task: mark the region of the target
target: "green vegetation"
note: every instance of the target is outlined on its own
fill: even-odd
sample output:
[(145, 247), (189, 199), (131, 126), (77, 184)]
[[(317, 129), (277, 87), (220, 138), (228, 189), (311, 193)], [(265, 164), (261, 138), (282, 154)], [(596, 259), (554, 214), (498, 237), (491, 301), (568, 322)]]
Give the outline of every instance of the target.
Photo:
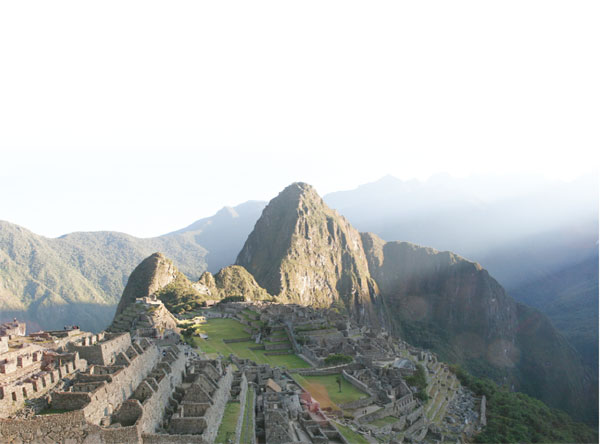
[(406, 383), (410, 386), (415, 386), (419, 389), (416, 395), (416, 397), (425, 402), (428, 400), (427, 389), (427, 378), (426, 374), (425, 369), (421, 364), (417, 364), (417, 368), (416, 372), (412, 375), (405, 378)]
[(292, 377), (307, 391), (311, 394), (311, 396), (319, 402), (322, 408), (328, 408), (339, 409), (338, 405), (350, 402), (367, 397), (367, 394), (357, 389), (343, 378), (340, 378), (341, 386), (341, 393), (339, 390), (337, 379), (340, 375), (309, 376), (305, 376), (298, 374), (293, 374)]
[(247, 392), (245, 407), (244, 410), (244, 416), (240, 440), (241, 443), (250, 443), (254, 440), (252, 438), (254, 434), (254, 399), (255, 395), (254, 390), (250, 385)]
[(197, 347), (207, 354), (215, 356), (219, 354), (226, 356), (233, 354), (241, 358), (250, 359), (259, 364), (269, 364), (273, 366), (277, 366), (289, 368), (310, 368), (309, 364), (294, 354), (272, 355), (266, 355), (266, 350), (252, 350), (250, 349), (259, 345), (250, 340), (244, 342), (228, 343), (223, 342), (223, 339), (234, 339), (248, 337), (248, 333), (244, 330), (245, 326), (236, 320), (230, 319), (210, 319), (205, 323), (194, 326), (194, 331), (198, 333), (202, 333), (208, 336), (206, 340), (196, 337), (191, 338), (193, 345)]
[(457, 366), (451, 366), (453, 370), (462, 384), (474, 391), (478, 395), (485, 395), (487, 400), (487, 425), (483, 431), (475, 437), (475, 442), (484, 443), (515, 443), (519, 442), (538, 443), (594, 443), (598, 442), (598, 432), (584, 424), (575, 422), (563, 411), (550, 408), (542, 402), (522, 393), (509, 392), (506, 388), (497, 386), (491, 379), (482, 379), (474, 377)]
[(191, 283), (183, 273), (178, 272), (175, 279), (156, 293), (157, 298), (163, 302), (169, 311), (173, 313), (180, 314), (194, 310), (198, 310), (202, 307), (202, 303), (207, 297), (201, 294), (193, 287)]
[(329, 354), (326, 359), (325, 357), (324, 363), (329, 366), (331, 366), (345, 364), (349, 363), (353, 361), (353, 359), (351, 356), (343, 354)]
[(393, 424), (399, 420), (399, 418), (392, 416), (387, 416), (370, 422), (370, 424), (375, 426), (382, 427), (391, 424)]
[(71, 410), (61, 409), (56, 409), (49, 407), (37, 413), (37, 415), (41, 415), (58, 414), (69, 412)]
[(245, 300), (244, 296), (228, 296), (226, 297), (219, 301), (219, 303), (240, 302), (244, 302)]
[(596, 374), (598, 369), (598, 295), (599, 290), (598, 279), (598, 257), (596, 253), (593, 257), (559, 270), (549, 275), (525, 283), (510, 291), (511, 295), (520, 301), (545, 313), (551, 320), (553, 324), (563, 335), (580, 353), (585, 364)]
[(215, 276), (207, 272), (201, 276), (199, 283), (207, 287), (212, 295), (212, 299), (219, 299), (225, 302), (236, 302), (262, 300), (271, 300), (272, 298), (265, 289), (259, 286), (253, 276), (247, 270), (240, 266), (236, 265), (233, 265), (222, 268)]
[(361, 435), (355, 432), (348, 427), (342, 425), (338, 423), (334, 423), (336, 427), (339, 431), (346, 439), (349, 443), (356, 444), (369, 444), (369, 441)]
[(215, 442), (218, 443), (227, 443), (234, 442), (235, 438), (235, 433), (238, 419), (240, 411), (240, 402), (227, 402), (225, 409), (218, 432)]

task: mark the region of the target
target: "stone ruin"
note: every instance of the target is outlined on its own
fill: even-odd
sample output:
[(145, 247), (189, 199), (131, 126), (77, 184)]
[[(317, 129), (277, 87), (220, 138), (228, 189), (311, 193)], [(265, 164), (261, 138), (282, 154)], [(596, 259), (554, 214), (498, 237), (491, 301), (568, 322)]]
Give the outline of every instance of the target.
[[(155, 340), (123, 333), (104, 332), (97, 335), (84, 332), (39, 332), (28, 337), (11, 335), (5, 351), (0, 355), (2, 362), (0, 378), (0, 442), (13, 443), (61, 442), (68, 443), (213, 443), (220, 424), (224, 407), (230, 396), (233, 371), (231, 366), (223, 367), (220, 361), (200, 360), (184, 345)], [(34, 400), (38, 406), (26, 415), (22, 414)]]
[(264, 364), (258, 365), (249, 360), (241, 360), (232, 355), (230, 357), (246, 378), (247, 384), (251, 385), (256, 395), (256, 407), (255, 430), (257, 441), (272, 444), (299, 443), (313, 443), (317, 444), (332, 443), (348, 443), (322, 411), (317, 403), (294, 380), (291, 375), (282, 369)]
[[(294, 370), (302, 375), (326, 375), (337, 374), (369, 396), (338, 406), (345, 411), (343, 419), (340, 411), (322, 411), (326, 418), (334, 418), (357, 432), (386, 440), (395, 436), (396, 441), (431, 442), (458, 438), (464, 434), (468, 436), (485, 424), (485, 400), (481, 409), (474, 404), (460, 403), (458, 409), (454, 407), (464, 390), (445, 364), (439, 362), (433, 353), (413, 347), (383, 331), (375, 332), (350, 320), (331, 309), (318, 309), (290, 304), (284, 305), (268, 303), (234, 303), (223, 304), (220, 316), (233, 318), (247, 326), (246, 332), (269, 353), (277, 349), (284, 353), (295, 353), (311, 364), (313, 368)], [(246, 366), (248, 380), (265, 389), (266, 394), (257, 405), (257, 437), (266, 442), (330, 442), (332, 438), (325, 433), (308, 433), (302, 414), (297, 417), (293, 400), (295, 395), (284, 390), (289, 384), (284, 374), (263, 365)], [(423, 366), (429, 381), (427, 394), (432, 402), (425, 403), (416, 397), (417, 388), (408, 386), (405, 379), (415, 373), (417, 363)], [(325, 359), (334, 354), (342, 354), (352, 357), (352, 363), (328, 366)], [(446, 409), (460, 424), (443, 423), (439, 427), (431, 421)], [(280, 393), (269, 389), (269, 379), (283, 388)], [(303, 413), (311, 408), (303, 408), (312, 401), (309, 395), (301, 404)], [(244, 362), (238, 362), (238, 367), (244, 366)]]
[[(296, 353), (312, 364), (312, 368), (287, 370), (234, 357), (211, 359), (201, 358), (180, 342), (177, 332), (167, 328), (159, 335), (146, 336), (141, 328), (93, 334), (72, 329), (25, 334), (25, 328), (11, 323), (4, 331), (11, 333), (0, 338), (0, 441), (10, 443), (58, 442), (71, 444), (86, 443), (206, 444), (215, 442), (228, 402), (238, 402), (241, 408), (232, 422), (227, 439), (236, 444), (349, 443), (337, 428), (342, 425), (370, 439), (398, 442), (441, 442), (471, 435), (485, 425), (485, 399), (476, 399), (432, 353), (414, 348), (384, 332), (375, 333), (348, 320), (333, 310), (274, 304), (228, 303), (206, 317), (230, 317), (242, 322), (247, 333), (266, 354)], [(338, 406), (340, 410), (324, 409), (292, 376), (292, 371), (304, 376), (336, 374), (364, 393), (364, 397)], [(416, 362), (424, 367), (429, 381), (427, 394), (434, 402), (423, 403), (406, 380), (416, 371)], [(330, 366), (325, 365), (327, 357), (339, 353), (352, 356), (352, 362)]]

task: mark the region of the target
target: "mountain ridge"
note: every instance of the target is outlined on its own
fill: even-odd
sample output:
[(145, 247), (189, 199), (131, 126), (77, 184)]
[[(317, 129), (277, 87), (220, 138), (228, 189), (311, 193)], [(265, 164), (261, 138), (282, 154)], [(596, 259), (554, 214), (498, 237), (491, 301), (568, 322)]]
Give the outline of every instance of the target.
[[(31, 328), (58, 329), (77, 320), (81, 327), (93, 331), (100, 331), (110, 324), (129, 276), (136, 266), (154, 252), (160, 251), (173, 260), (179, 270), (195, 282), (205, 270), (217, 271), (224, 266), (233, 263), (245, 236), (250, 232), (262, 209), (261, 202), (255, 201), (234, 207), (235, 212), (245, 215), (229, 222), (221, 213), (216, 223), (214, 216), (198, 220), (205, 228), (188, 230), (189, 226), (174, 233), (154, 238), (139, 238), (123, 233), (107, 231), (69, 233), (56, 238), (45, 237), (10, 222), (0, 221), (0, 312), (4, 321), (15, 317), (27, 321)], [(209, 250), (203, 244), (207, 238), (214, 238)], [(218, 239), (224, 240), (221, 246)]]

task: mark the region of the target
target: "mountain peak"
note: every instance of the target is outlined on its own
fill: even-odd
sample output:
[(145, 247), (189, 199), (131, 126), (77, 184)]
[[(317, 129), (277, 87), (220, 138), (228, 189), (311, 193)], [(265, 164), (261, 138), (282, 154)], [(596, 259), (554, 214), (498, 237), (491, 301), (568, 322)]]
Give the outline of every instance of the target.
[(298, 201), (307, 198), (314, 198), (321, 199), (316, 190), (312, 185), (302, 182), (294, 182), (282, 190), (279, 194), (274, 200), (281, 198), (286, 200), (293, 199)]
[(292, 183), (268, 204), (237, 258), (236, 264), (243, 266), (255, 277), (256, 281), (272, 295), (280, 297), (284, 300), (304, 305), (325, 306), (340, 302), (358, 319), (369, 317), (377, 324), (377, 320), (372, 316), (375, 311), (371, 300), (378, 295), (377, 286), (369, 275), (360, 235), (345, 219), (326, 205), (313, 187), (305, 183)]
[(167, 285), (174, 280), (178, 272), (171, 260), (159, 252), (155, 252), (140, 263), (135, 269), (130, 276), (116, 311), (115, 317), (121, 313), (129, 304), (134, 303), (137, 298), (149, 297), (161, 288)]

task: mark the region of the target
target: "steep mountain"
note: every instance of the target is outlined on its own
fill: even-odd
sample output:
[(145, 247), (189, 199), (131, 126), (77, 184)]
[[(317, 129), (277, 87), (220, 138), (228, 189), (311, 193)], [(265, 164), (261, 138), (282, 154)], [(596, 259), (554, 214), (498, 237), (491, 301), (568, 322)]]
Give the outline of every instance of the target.
[(520, 304), (508, 296), (500, 284), (482, 267), (455, 254), (422, 247), (405, 242), (387, 242), (372, 234), (360, 234), (338, 213), (330, 209), (309, 185), (297, 183), (286, 188), (268, 204), (237, 258), (237, 264), (244, 266), (268, 292), (281, 301), (320, 306), (342, 301), (352, 316), (360, 322), (374, 326), (384, 326), (416, 344), (431, 348), (448, 360), (460, 363), (476, 374), (488, 376), (513, 388), (519, 388), (573, 414), (578, 418), (592, 421), (597, 410), (591, 391), (591, 379), (584, 369), (579, 356), (541, 313)]
[(255, 278), (259, 285), (281, 301), (317, 306), (327, 306), (337, 301), (343, 301), (347, 309), (358, 319), (368, 319), (377, 325), (380, 321), (376, 310), (379, 292), (375, 283), (370, 276), (359, 233), (341, 216), (326, 206), (312, 186), (302, 183), (294, 183), (286, 188), (267, 205), (239, 254), (236, 263), (247, 269)]
[(564, 182), (532, 176), (512, 176), (455, 178), (445, 175), (437, 175), (425, 181), (405, 181), (389, 176), (351, 190), (327, 194), (324, 201), (345, 216), (360, 230), (374, 233), (386, 240), (400, 239), (442, 250), (449, 250), (482, 264), (516, 300), (537, 308), (544, 313), (582, 356), (594, 375), (598, 373), (598, 265), (591, 262), (598, 252), (598, 177), (594, 175), (585, 176), (571, 182)]
[(533, 309), (518, 303), (507, 295), (503, 288), (480, 265), (449, 252), (441, 252), (405, 242), (385, 242), (375, 235), (369, 233), (362, 235), (371, 273), (378, 285), (392, 313), (391, 328), (410, 342), (432, 348), (446, 359), (459, 363), (475, 374), (488, 376), (570, 412), (589, 421), (593, 419), (594, 401), (588, 392), (593, 385), (591, 377), (584, 369), (579, 356), (556, 330), (545, 316)]
[(126, 234), (113, 232), (79, 232), (52, 239), (37, 235), (21, 227), (0, 220), (0, 321), (17, 317), (28, 322), (30, 329), (48, 329), (61, 328), (67, 324), (78, 323), (82, 329), (97, 331), (107, 327), (114, 315), (116, 306), (130, 274), (141, 261), (156, 251), (161, 251), (172, 259), (179, 270), (195, 282), (206, 269), (217, 271), (222, 266), (233, 263), (247, 235), (251, 230), (264, 205), (260, 202), (250, 202), (231, 208), (225, 208), (212, 217), (202, 219), (179, 231), (155, 238), (141, 239)]

